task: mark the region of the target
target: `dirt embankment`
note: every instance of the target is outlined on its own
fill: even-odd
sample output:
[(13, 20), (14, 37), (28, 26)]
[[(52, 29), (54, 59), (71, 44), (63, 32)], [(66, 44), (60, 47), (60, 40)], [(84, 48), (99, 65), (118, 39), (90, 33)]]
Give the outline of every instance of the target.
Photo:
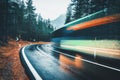
[[(10, 40), (8, 45), (3, 47), (0, 47), (0, 80), (29, 80), (25, 73), (24, 69), (21, 64), (19, 56), (19, 52), (20, 48), (24, 46), (29, 44), (33, 44), (33, 42), (21, 41), (17, 42), (13, 40)], [(34, 42), (34, 44), (45, 44), (45, 42)]]

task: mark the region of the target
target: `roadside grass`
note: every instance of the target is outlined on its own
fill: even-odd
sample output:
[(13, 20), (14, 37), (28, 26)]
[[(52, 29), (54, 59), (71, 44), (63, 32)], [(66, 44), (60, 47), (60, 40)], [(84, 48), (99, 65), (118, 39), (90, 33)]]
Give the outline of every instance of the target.
[(22, 47), (30, 44), (46, 44), (50, 42), (30, 42), (21, 40), (18, 42), (14, 41), (16, 40), (11, 40), (7, 43), (9, 44), (5, 46), (1, 46), (0, 49), (0, 80), (29, 80), (29, 79), (26, 74), (23, 67), (22, 66), (19, 55), (19, 52)]

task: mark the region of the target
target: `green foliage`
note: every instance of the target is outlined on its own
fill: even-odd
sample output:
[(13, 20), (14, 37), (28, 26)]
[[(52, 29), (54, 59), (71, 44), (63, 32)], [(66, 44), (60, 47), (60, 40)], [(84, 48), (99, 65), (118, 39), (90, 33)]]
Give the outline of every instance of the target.
[(38, 16), (35, 12), (35, 7), (33, 5), (33, 1), (31, 0), (27, 0), (27, 2), (24, 2), (24, 0), (21, 1), (21, 4), (17, 3), (17, 2), (5, 0), (1, 0), (0, 3), (0, 15), (1, 13), (0, 18), (0, 46), (3, 42), (4, 43), (6, 44), (8, 40), (8, 37), (10, 37), (14, 39), (16, 39), (16, 37), (26, 40), (34, 41), (38, 40), (36, 41), (43, 40), (50, 40), (50, 33), (53, 29), (51, 28), (53, 28), (51, 24), (50, 25), (50, 20), (46, 20), (41, 17), (40, 15)]
[(37, 26), (37, 31), (35, 32), (39, 33), (39, 36), (38, 36), (41, 40), (45, 39), (43, 40), (50, 40), (50, 32), (54, 31), (53, 30), (53, 26), (51, 24), (49, 18), (48, 20), (44, 20), (41, 16), (42, 15), (38, 15)]
[(24, 27), (23, 25), (24, 31), (22, 32), (26, 32), (22, 34), (22, 37), (23, 39), (32, 41), (35, 40), (33, 41), (46, 40), (50, 40), (50, 33), (53, 29), (51, 28), (53, 28), (51, 24), (50, 25), (50, 20), (47, 20), (43, 19), (41, 15), (39, 14), (38, 16), (35, 12), (35, 8), (32, 4), (32, 0), (28, 0), (26, 4), (27, 5), (25, 9), (26, 12), (24, 14)]
[(120, 6), (119, 2), (120, 4), (120, 0), (71, 0), (71, 3), (68, 8), (66, 18), (67, 16), (66, 23), (73, 21), (77, 19), (88, 15), (104, 9), (106, 8), (105, 15), (115, 14), (116, 13), (120, 13)]
[(1, 0), (0, 3), (0, 15), (1, 13), (0, 18), (0, 44), (4, 44), (3, 45), (7, 43), (8, 39), (8, 35), (9, 36), (13, 37), (14, 38), (13, 36), (16, 36), (17, 35), (18, 27), (18, 22), (19, 14), (18, 16), (19, 9), (19, 5), (17, 3), (8, 1), (9, 0)]

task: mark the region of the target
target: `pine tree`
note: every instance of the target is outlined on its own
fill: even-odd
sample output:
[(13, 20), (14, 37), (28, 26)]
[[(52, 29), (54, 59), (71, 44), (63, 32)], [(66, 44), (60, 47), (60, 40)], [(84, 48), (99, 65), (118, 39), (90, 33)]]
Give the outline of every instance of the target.
[(19, 26), (19, 8), (20, 10), (19, 4), (14, 2), (10, 2), (9, 4), (10, 4), (9, 10), (11, 11), (7, 13), (9, 13), (8, 16), (8, 26), (9, 24), (8, 30), (10, 37), (15, 38), (16, 38), (17, 34), (18, 36)]
[(35, 9), (33, 5), (33, 1), (32, 0), (28, 0), (26, 4), (27, 4), (26, 15), (26, 26), (28, 33), (27, 32), (28, 35), (27, 36), (29, 40), (30, 40), (34, 39), (35, 31), (36, 22), (36, 18)]
[(106, 0), (106, 6), (108, 9), (107, 14), (111, 15), (110, 14), (120, 13), (120, 0)]
[(103, 9), (107, 7), (106, 5), (107, 1), (110, 1), (108, 0), (71, 0), (71, 3), (69, 7), (68, 8), (67, 16), (65, 17), (67, 17), (66, 22), (67, 24), (68, 21), (72, 21), (77, 19), (88, 15)]
[(105, 7), (106, 9), (106, 1), (108, 0), (91, 0), (90, 3), (90, 13), (94, 13), (98, 11), (103, 10)]
[(39, 13), (38, 17), (38, 21), (37, 19), (38, 24), (38, 28), (39, 32), (43, 33), (42, 32), (43, 23), (43, 19), (41, 15)]
[(71, 14), (72, 16), (71, 11), (72, 13), (71, 9), (72, 11), (71, 6), (70, 4), (68, 8), (67, 7), (67, 12), (66, 17), (65, 24), (71, 21)]
[(8, 30), (7, 28), (9, 26), (7, 25), (8, 19), (7, 20), (8, 16), (8, 0), (0, 0), (0, 46), (6, 44), (8, 39), (7, 40)]

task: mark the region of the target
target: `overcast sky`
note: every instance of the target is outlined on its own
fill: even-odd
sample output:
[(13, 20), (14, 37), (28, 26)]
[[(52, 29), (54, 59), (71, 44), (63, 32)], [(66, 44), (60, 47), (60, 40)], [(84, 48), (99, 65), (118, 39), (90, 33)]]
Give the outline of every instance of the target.
[(33, 0), (33, 3), (36, 8), (36, 12), (39, 13), (41, 13), (42, 17), (46, 19), (51, 18), (49, 19), (53, 20), (59, 16), (61, 14), (65, 13), (70, 2), (70, 0)]

